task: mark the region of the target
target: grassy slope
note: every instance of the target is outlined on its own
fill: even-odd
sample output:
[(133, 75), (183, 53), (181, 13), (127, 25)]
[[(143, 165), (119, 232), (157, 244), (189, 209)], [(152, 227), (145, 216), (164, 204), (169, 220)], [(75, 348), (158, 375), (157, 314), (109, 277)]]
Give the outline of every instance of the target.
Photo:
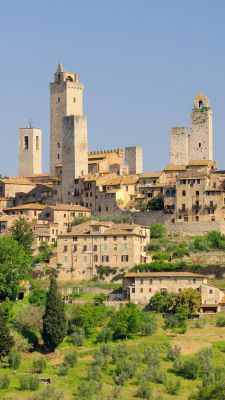
[[(165, 357), (166, 343), (170, 342), (174, 344), (178, 344), (182, 350), (182, 354), (186, 357), (196, 353), (201, 349), (208, 346), (214, 346), (214, 363), (218, 365), (223, 365), (225, 361), (225, 328), (219, 328), (215, 326), (215, 319), (213, 315), (206, 319), (206, 324), (204, 328), (196, 328), (194, 322), (189, 321), (189, 326), (187, 332), (183, 335), (174, 335), (162, 329), (162, 318), (158, 316), (159, 326), (157, 333), (150, 337), (135, 337), (126, 341), (127, 345), (137, 351), (142, 353), (146, 346), (152, 345), (157, 347), (161, 354), (161, 367), (167, 374), (170, 379), (178, 379), (172, 372), (172, 362), (166, 361)], [(57, 372), (66, 352), (69, 352), (74, 347), (71, 343), (70, 338), (67, 338), (54, 354), (45, 355), (48, 366), (45, 372), (39, 376), (51, 378), (52, 383), (65, 394), (65, 400), (71, 400), (75, 398), (76, 388), (80, 382), (84, 379), (87, 373), (88, 366), (92, 359), (92, 354), (99, 346), (95, 344), (93, 338), (87, 339), (84, 346), (79, 349), (79, 360), (77, 365), (73, 368), (69, 370), (69, 374), (64, 377), (58, 376)], [(0, 391), (0, 398), (3, 398), (3, 394), (12, 399), (30, 399), (33, 393), (29, 391), (20, 391), (18, 378), (20, 375), (32, 372), (32, 361), (36, 358), (40, 357), (40, 353), (34, 352), (29, 354), (24, 354), (22, 363), (16, 374), (7, 368), (7, 364), (2, 363), (0, 367), (0, 375), (7, 372), (11, 377), (12, 381), (9, 389)], [(177, 396), (170, 396), (165, 393), (163, 385), (155, 385), (155, 394), (161, 394), (163, 400), (176, 399), (187, 399), (191, 392), (195, 390), (199, 381), (193, 381), (181, 378), (182, 384), (181, 390)], [(138, 399), (136, 396), (137, 387), (135, 377), (123, 386), (122, 393), (122, 399)], [(111, 392), (113, 385), (113, 381), (111, 375), (114, 365), (110, 364), (103, 374), (104, 387), (104, 391), (107, 395)], [(111, 346), (117, 346), (113, 342)]]

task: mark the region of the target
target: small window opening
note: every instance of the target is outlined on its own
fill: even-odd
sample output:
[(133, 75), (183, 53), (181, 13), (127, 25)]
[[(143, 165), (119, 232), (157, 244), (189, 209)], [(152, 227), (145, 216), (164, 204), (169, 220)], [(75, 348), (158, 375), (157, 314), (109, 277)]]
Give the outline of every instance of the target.
[(28, 136), (25, 136), (24, 139), (24, 149), (27, 150), (29, 146), (29, 140)]
[(36, 136), (36, 150), (39, 150), (39, 138), (40, 137)]

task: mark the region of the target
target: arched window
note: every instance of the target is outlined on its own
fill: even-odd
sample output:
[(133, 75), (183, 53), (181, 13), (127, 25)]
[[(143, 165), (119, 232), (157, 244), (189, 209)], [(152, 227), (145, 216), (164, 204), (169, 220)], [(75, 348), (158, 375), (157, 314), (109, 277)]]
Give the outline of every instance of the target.
[(28, 136), (24, 136), (24, 149), (27, 150), (29, 146), (29, 140)]
[(166, 197), (170, 197), (170, 190), (166, 190)]
[(58, 78), (57, 76), (58, 82), (61, 82), (61, 74), (58, 74)]
[(36, 136), (36, 150), (39, 150), (39, 138), (40, 137)]
[(66, 81), (73, 82), (73, 80), (71, 76), (68, 76), (66, 79)]
[(59, 150), (60, 147), (60, 143), (58, 141), (57, 146)]
[(98, 255), (96, 253), (94, 256), (94, 262), (98, 262)]
[(201, 99), (199, 102), (199, 108), (202, 108), (203, 106), (203, 101)]

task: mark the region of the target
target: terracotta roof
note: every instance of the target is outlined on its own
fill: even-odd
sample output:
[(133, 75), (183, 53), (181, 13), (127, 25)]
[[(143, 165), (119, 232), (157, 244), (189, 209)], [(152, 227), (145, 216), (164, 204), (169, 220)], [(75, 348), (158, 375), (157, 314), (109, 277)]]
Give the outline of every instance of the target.
[(137, 175), (126, 175), (128, 176), (124, 176), (122, 179), (122, 184), (126, 185), (133, 184), (137, 183), (139, 180), (139, 176)]
[(220, 301), (220, 304), (225, 304), (225, 297), (224, 295)]
[(187, 169), (186, 166), (182, 165), (168, 165), (162, 170), (165, 171), (183, 171)]
[(196, 97), (195, 95), (195, 100), (207, 100), (207, 98), (204, 93), (199, 93)]
[(11, 178), (6, 178), (0, 179), (0, 181), (5, 183), (6, 184), (11, 184), (26, 185), (30, 185), (35, 186), (35, 184), (33, 182), (26, 178), (22, 177), (9, 177)]
[(140, 179), (149, 178), (153, 178), (157, 177), (156, 178), (160, 177), (161, 173), (160, 171), (153, 171), (149, 172), (143, 173), (139, 175)]
[(57, 211), (76, 211), (91, 212), (91, 210), (87, 208), (80, 205), (72, 205), (62, 204), (58, 204), (54, 206), (46, 206), (43, 208), (51, 208)]
[(215, 162), (210, 160), (190, 160), (188, 164), (188, 166), (206, 166), (210, 165), (215, 164)]
[(126, 277), (184, 277), (203, 278), (207, 278), (207, 276), (205, 275), (192, 273), (190, 272), (184, 272), (180, 271), (180, 272), (169, 271), (167, 272), (147, 272), (127, 273), (123, 276)]
[(41, 174), (34, 174), (26, 178), (40, 177), (50, 177), (49, 173), (43, 173)]
[(189, 179), (196, 177), (207, 177), (207, 174), (205, 173), (199, 172), (195, 170), (190, 170), (185, 172), (184, 172), (178, 175), (180, 176), (176, 177), (179, 179), (186, 178), (191, 178)]
[(43, 205), (38, 203), (29, 203), (31, 204), (27, 203), (29, 204), (25, 204), (18, 206), (9, 208), (5, 208), (4, 211), (9, 211), (13, 210), (11, 211), (18, 210), (41, 210), (47, 207), (45, 206), (47, 205)]

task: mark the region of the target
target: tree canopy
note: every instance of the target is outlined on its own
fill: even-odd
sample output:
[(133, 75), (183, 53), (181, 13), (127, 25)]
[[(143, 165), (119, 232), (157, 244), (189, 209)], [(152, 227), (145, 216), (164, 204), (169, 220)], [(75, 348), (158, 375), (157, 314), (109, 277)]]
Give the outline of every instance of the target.
[(21, 289), (21, 281), (24, 280), (29, 279), (30, 275), (31, 257), (25, 252), (23, 247), (16, 242), (16, 241), (9, 237), (4, 236), (0, 238), (0, 299), (4, 300), (7, 297), (14, 301), (17, 297)]
[(32, 245), (34, 241), (34, 236), (31, 230), (29, 222), (27, 222), (25, 218), (21, 216), (20, 218), (15, 221), (10, 230), (11, 235), (12, 239), (13, 239), (19, 243), (24, 249), (26, 253), (31, 254), (32, 254)]

